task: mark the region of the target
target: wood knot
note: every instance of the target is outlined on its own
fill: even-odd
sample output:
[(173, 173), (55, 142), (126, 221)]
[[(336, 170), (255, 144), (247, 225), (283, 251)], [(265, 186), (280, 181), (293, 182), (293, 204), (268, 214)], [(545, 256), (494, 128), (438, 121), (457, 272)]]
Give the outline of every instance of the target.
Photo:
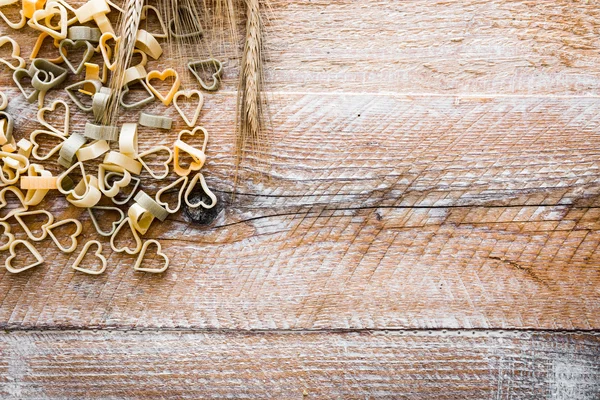
[[(192, 222), (199, 225), (210, 225), (217, 217), (224, 208), (224, 203), (222, 198), (217, 195), (217, 203), (214, 207), (207, 209), (201, 206), (193, 208), (189, 207), (187, 204), (183, 204), (183, 212), (186, 218)], [(191, 192), (189, 197), (190, 203), (194, 204), (201, 201), (207, 204), (211, 204), (211, 200), (203, 191), (199, 190)]]

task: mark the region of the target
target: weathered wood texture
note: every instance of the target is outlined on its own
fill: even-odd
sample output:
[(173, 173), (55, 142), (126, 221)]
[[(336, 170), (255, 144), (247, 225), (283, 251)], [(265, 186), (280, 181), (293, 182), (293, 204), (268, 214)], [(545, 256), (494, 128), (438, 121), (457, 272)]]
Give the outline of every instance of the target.
[[(244, 165), (235, 202), (231, 203), (235, 109), (235, 59), (229, 59), (225, 89), (207, 97), (201, 123), (211, 132), (205, 176), (221, 198), (216, 220), (206, 227), (193, 224), (185, 213), (172, 217), (168, 223), (154, 226), (146, 236), (162, 239), (173, 266), (161, 277), (132, 272), (133, 257), (107, 252), (110, 269), (101, 277), (84, 276), (69, 269), (75, 256), (63, 256), (49, 240), (37, 245), (49, 263), (19, 276), (0, 273), (0, 326), (7, 329), (112, 327), (133, 328), (175, 327), (200, 329), (479, 328), (594, 329), (600, 328), (600, 268), (598, 215), (600, 98), (596, 97), (599, 56), (597, 4), (593, 2), (465, 1), (456, 2), (386, 1), (365, 3), (352, 1), (320, 2), (274, 1), (267, 44), (272, 122), (270, 165), (261, 176), (252, 162)], [(16, 115), (16, 137), (26, 136), (37, 126), (34, 106), (26, 104), (4, 72), (0, 84), (11, 99), (8, 111)], [(58, 218), (79, 217), (85, 223), (85, 238), (96, 238), (87, 215), (67, 206), (61, 198), (44, 203)], [(173, 142), (176, 134), (140, 129), (141, 149)], [(25, 53), (32, 45), (29, 27), (17, 36)], [(88, 117), (79, 113), (72, 118), (72, 131), (81, 130)], [(153, 195), (157, 186), (145, 176), (144, 189)], [(145, 110), (159, 113), (170, 112), (155, 103)], [(169, 59), (148, 66), (169, 65)]]
[[(131, 271), (135, 257), (108, 252), (109, 268), (103, 276), (87, 277), (69, 268), (76, 255), (65, 256), (48, 240), (36, 245), (48, 262), (19, 276), (0, 271), (0, 327), (9, 330), (83, 328), (84, 332), (13, 332), (0, 335), (0, 398), (224, 398), (597, 399), (600, 395), (600, 343), (596, 334), (478, 331), (382, 332), (399, 328), (467, 328), (600, 329), (600, 183), (599, 10), (597, 1), (349, 1), (272, 1), (267, 41), (267, 78), (273, 131), (266, 164), (244, 163), (233, 202), (236, 58), (230, 48), (218, 56), (227, 63), (223, 90), (207, 97), (200, 122), (211, 132), (205, 176), (221, 199), (217, 210), (201, 215), (185, 211), (154, 227), (145, 236), (159, 239), (173, 264), (161, 277)], [(37, 128), (35, 107), (24, 102), (4, 68), (0, 76), (0, 87), (9, 97), (18, 139)], [(87, 215), (55, 195), (42, 204), (59, 218), (76, 217), (84, 222), (84, 239), (98, 239)], [(140, 128), (140, 148), (172, 144), (182, 124), (178, 117), (176, 129), (168, 134)], [(11, 34), (27, 55), (33, 45), (33, 30), (13, 31), (0, 24), (0, 34)], [(89, 116), (74, 112), (71, 131), (81, 131)], [(143, 189), (153, 195), (160, 184), (143, 175)], [(167, 57), (149, 64), (148, 69), (171, 67), (175, 62)], [(214, 332), (167, 332), (167, 328), (227, 330)], [(162, 114), (174, 112), (155, 103), (144, 110)], [(372, 329), (373, 333), (331, 333), (337, 329)], [(107, 332), (107, 328), (143, 330), (158, 328), (157, 332)], [(235, 330), (275, 330), (279, 332), (241, 333)], [(136, 112), (123, 115), (123, 121), (138, 118)], [(53, 158), (46, 166), (58, 174)], [(11, 220), (18, 237), (24, 232)], [(55, 91), (48, 99), (65, 96)]]
[[(167, 241), (166, 252), (174, 257), (171, 269), (162, 277), (142, 276), (131, 271), (132, 257), (110, 254), (110, 268), (103, 277), (92, 278), (74, 273), (69, 267), (74, 258), (61, 256), (49, 240), (39, 246), (45, 257), (57, 261), (19, 276), (2, 273), (2, 325), (13, 328), (44, 326), (99, 326), (269, 329), (274, 328), (334, 328), (443, 327), (592, 329), (600, 327), (598, 199), (598, 99), (497, 98), (486, 101), (457, 101), (453, 98), (420, 98), (404, 101), (393, 96), (354, 97), (286, 95), (282, 108), (274, 114), (273, 168), (270, 181), (241, 180), (240, 193), (209, 228), (191, 224), (185, 215), (151, 229), (147, 236)], [(223, 205), (231, 188), (231, 133), (233, 98), (209, 108), (203, 118), (213, 129), (206, 172), (210, 186), (219, 189)], [(76, 215), (61, 198), (51, 208), (58, 218)], [(80, 214), (88, 233), (93, 232), (86, 214)], [(168, 134), (160, 143), (169, 143), (175, 134)], [(242, 177), (251, 177), (253, 171), (243, 171)]]
[(455, 332), (358, 334), (354, 333), (262, 334), (166, 332), (159, 333), (85, 332), (17, 332), (0, 335), (0, 394), (5, 399), (39, 398), (153, 398), (204, 399), (213, 398), (284, 399), (445, 399), (511, 399), (596, 400), (600, 395), (600, 341), (598, 336), (589, 334), (512, 333), (459, 331)]
[[(480, 1), (476, 0), (442, 1), (403, 0), (355, 1), (270, 0), (271, 8), (266, 42), (268, 62), (267, 79), (269, 87), (275, 91), (397, 92), (432, 93), (575, 94), (599, 94), (598, 2), (594, 0), (558, 0), (554, 1), (500, 0)], [(29, 28), (16, 32), (1, 22), (0, 33), (19, 36), (22, 48), (28, 53), (33, 42), (25, 37), (34, 31)], [(227, 66), (226, 89), (235, 89), (237, 68), (233, 59)], [(168, 65), (169, 61), (162, 58), (160, 65)], [(76, 0), (69, 3), (78, 4), (83, 0)]]
[(330, 1), (278, 1), (273, 1), (273, 28), (267, 42), (272, 65), (268, 84), (278, 90), (320, 91), (385, 92), (443, 93), (598, 94), (599, 56), (598, 52), (599, 10), (597, 1), (462, 0), (458, 1), (356, 1), (352, 0)]

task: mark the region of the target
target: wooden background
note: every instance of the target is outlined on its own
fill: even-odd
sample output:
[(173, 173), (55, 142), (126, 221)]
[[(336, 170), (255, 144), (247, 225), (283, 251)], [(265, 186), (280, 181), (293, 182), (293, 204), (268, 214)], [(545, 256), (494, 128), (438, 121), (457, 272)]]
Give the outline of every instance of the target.
[[(225, 57), (226, 77), (221, 91), (207, 95), (201, 121), (210, 133), (205, 177), (221, 201), (214, 212), (200, 214), (186, 210), (153, 227), (145, 237), (159, 239), (173, 263), (167, 272), (158, 276), (133, 272), (134, 257), (105, 251), (110, 266), (102, 276), (88, 277), (69, 268), (77, 253), (65, 257), (49, 239), (36, 245), (48, 262), (19, 276), (0, 271), (0, 392), (3, 398), (223, 398), (598, 399), (600, 395), (600, 96), (600, 4), (596, 1), (457, 0), (453, 1), (330, 1), (272, 0), (267, 31), (267, 76), (272, 123), (271, 144), (266, 164), (244, 163), (235, 201), (232, 197), (237, 57)], [(16, 117), (16, 137), (27, 136), (36, 127), (34, 106), (25, 103), (4, 67), (0, 83), (10, 98), (9, 111)], [(41, 204), (58, 218), (79, 217), (84, 225), (84, 238), (97, 239), (86, 213), (72, 208), (58, 195)], [(140, 129), (140, 148), (172, 144), (176, 134)], [(25, 54), (32, 46), (33, 30), (12, 31), (2, 23), (0, 31), (18, 39)], [(143, 175), (143, 188), (152, 195), (163, 184)], [(89, 116), (74, 111), (72, 131), (81, 130)], [(162, 69), (173, 62), (168, 55), (152, 66)], [(162, 105), (152, 104), (145, 110), (164, 113)]]

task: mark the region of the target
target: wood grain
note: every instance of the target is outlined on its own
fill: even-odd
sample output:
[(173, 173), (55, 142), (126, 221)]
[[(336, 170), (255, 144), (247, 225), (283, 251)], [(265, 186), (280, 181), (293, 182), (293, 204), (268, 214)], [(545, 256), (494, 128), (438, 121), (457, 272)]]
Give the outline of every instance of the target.
[[(205, 176), (220, 198), (219, 207), (210, 213), (182, 212), (150, 230), (146, 237), (159, 239), (173, 264), (161, 277), (132, 271), (134, 257), (103, 251), (110, 263), (105, 275), (86, 277), (69, 268), (77, 254), (65, 257), (48, 239), (37, 246), (48, 262), (19, 276), (0, 271), (0, 328), (16, 332), (0, 334), (0, 393), (2, 398), (262, 398), (597, 399), (600, 395), (599, 339), (595, 333), (466, 331), (459, 328), (600, 329), (600, 227), (599, 222), (600, 70), (598, 1), (463, 0), (459, 1), (350, 1), (271, 0), (266, 46), (272, 141), (268, 154), (252, 155), (243, 167), (235, 201), (232, 197), (236, 88), (239, 59), (229, 44), (209, 52), (226, 63), (222, 91), (207, 96), (200, 122), (211, 132)], [(0, 88), (10, 97), (9, 112), (15, 116), (17, 139), (40, 127), (35, 121), (36, 108), (22, 100), (5, 67), (0, 75)], [(87, 214), (54, 195), (42, 204), (59, 219), (74, 217), (84, 222), (84, 239), (97, 239)], [(183, 125), (177, 116), (175, 129), (167, 134), (140, 128), (141, 150), (160, 144), (171, 145)], [(16, 33), (0, 23), (0, 34), (15, 37), (27, 55), (35, 39), (30, 27)], [(148, 70), (177, 66), (167, 48), (163, 59), (148, 64)], [(89, 116), (74, 111), (71, 132), (80, 132)], [(143, 189), (153, 195), (161, 184), (143, 176)], [(154, 103), (144, 111), (174, 115), (173, 110)], [(122, 122), (136, 120), (139, 111), (123, 114)], [(60, 172), (53, 159), (45, 165), (55, 173)], [(66, 96), (55, 90), (47, 100)], [(59, 328), (85, 331), (39, 331)], [(12, 220), (18, 238), (24, 234)], [(113, 328), (145, 332), (106, 331)], [(401, 331), (416, 328), (434, 331)]]
[[(271, 94), (273, 133), (268, 166), (260, 175), (251, 161), (243, 169), (236, 201), (231, 204), (235, 106), (235, 94), (226, 89), (207, 97), (201, 121), (211, 134), (205, 175), (222, 200), (215, 221), (209, 226), (192, 225), (186, 213), (175, 216), (169, 223), (153, 227), (147, 236), (170, 242), (166, 251), (175, 256), (170, 272), (163, 277), (148, 277), (131, 272), (132, 257), (109, 254), (109, 273), (97, 279), (77, 275), (68, 268), (73, 259), (58, 253), (48, 240), (39, 246), (50, 263), (19, 277), (2, 273), (1, 326), (11, 329), (46, 327), (157, 327), (251, 329), (420, 328), (495, 328), (594, 329), (599, 328), (598, 211), (598, 158), (600, 101), (590, 86), (584, 90), (560, 77), (565, 86), (547, 86), (551, 80), (538, 68), (523, 82), (538, 79), (545, 91), (530, 90), (519, 84), (512, 90), (484, 86), (482, 82), (492, 82), (512, 67), (508, 58), (475, 79), (449, 74), (457, 94), (407, 94), (411, 91), (426, 91), (422, 80), (409, 76), (413, 86), (387, 87), (386, 93), (373, 93), (378, 86), (348, 86), (334, 75), (315, 78), (328, 84), (319, 88), (308, 84), (304, 93), (293, 92), (296, 78), (272, 77), (283, 85)], [(284, 17), (299, 23), (309, 20), (324, 31), (313, 40), (332, 38), (348, 57), (360, 54), (340, 45), (361, 46), (354, 20), (338, 36), (326, 34), (342, 14), (361, 8), (365, 18), (376, 19), (398, 7), (415, 28), (436, 32), (464, 11), (475, 12), (483, 7), (473, 2), (431, 3), (428, 14), (443, 7), (447, 19), (424, 18), (424, 2), (378, 3), (378, 7), (361, 7), (358, 3), (339, 1), (333, 7), (324, 3), (274, 2), (272, 28)], [(515, 1), (485, 3), (497, 18), (526, 18), (533, 26), (562, 10), (565, 20), (576, 15), (593, 26), (595, 14), (584, 2), (567, 9), (562, 1), (535, 7), (527, 14), (522, 11), (532, 3)], [(17, 138), (37, 128), (34, 105), (26, 104), (4, 74), (2, 82), (11, 100), (9, 110), (15, 116)], [(491, 31), (476, 29), (479, 44), (490, 40), (516, 49), (513, 43), (491, 38), (518, 35), (515, 26), (497, 23)], [(44, 203), (58, 218), (80, 217), (86, 225), (87, 238), (96, 238), (86, 216), (57, 199)], [(310, 70), (312, 63), (284, 53), (270, 61), (274, 71)], [(182, 125), (179, 119), (175, 130), (167, 135), (151, 130), (140, 130), (141, 149), (172, 142)], [(302, 29), (274, 31), (270, 42), (275, 50), (280, 40), (294, 45), (310, 32)], [(573, 23), (545, 23), (543, 32), (563, 41)], [(564, 63), (553, 63), (556, 76), (583, 77)], [(81, 130), (88, 117), (78, 112), (71, 120), (72, 132)], [(145, 178), (143, 188), (153, 195), (159, 185)], [(540, 51), (526, 39), (519, 51)], [(170, 112), (155, 103), (145, 110), (157, 113)], [(416, 34), (394, 40), (424, 40), (425, 34)], [(400, 53), (368, 47), (390, 58)], [(593, 64), (575, 64), (593, 76)], [(467, 94), (479, 90), (493, 90), (497, 94)], [(320, 49), (321, 43), (308, 42), (305, 48)], [(138, 117), (134, 112), (123, 114), (123, 121)], [(327, 85), (331, 85), (346, 93), (330, 93)], [(586, 47), (576, 54), (593, 57)], [(572, 37), (589, 41), (587, 32)], [(530, 37), (528, 24), (520, 36)], [(54, 91), (48, 100), (65, 95)], [(398, 69), (412, 70), (400, 62)], [(391, 31), (378, 31), (387, 38)], [(49, 163), (55, 174), (61, 170)]]
[(267, 80), (275, 90), (357, 92), (562, 94), (598, 94), (599, 50), (598, 32), (600, 27), (597, 1), (550, 1), (496, 0), (483, 2), (475, 0), (449, 1), (379, 1), (359, 2), (351, 0), (331, 1), (297, 1), (271, 0), (273, 10), (269, 34), (266, 41), (270, 70)]
[[(238, 193), (265, 197), (257, 199), (241, 197), (242, 205), (253, 201), (252, 207), (270, 208), (290, 205), (389, 206), (473, 206), (564, 205), (597, 206), (598, 170), (598, 146), (600, 142), (600, 98), (592, 97), (435, 96), (316, 94), (297, 94), (275, 93), (273, 97), (273, 125), (271, 150), (267, 157), (270, 169), (263, 169), (268, 179), (257, 174), (254, 163), (249, 161), (242, 172)], [(201, 121), (210, 133), (206, 174), (212, 188), (230, 192), (233, 187), (235, 100), (234, 94), (207, 95)], [(6, 92), (15, 99), (7, 109), (15, 115), (17, 136), (24, 136), (41, 126), (35, 121), (35, 107), (27, 104), (12, 87)], [(147, 128), (140, 128), (140, 149), (147, 149), (158, 144), (171, 145), (184, 125), (178, 115), (176, 128), (168, 134)], [(81, 114), (72, 121), (72, 131), (82, 130), (87, 118)], [(147, 112), (164, 113), (166, 108), (159, 103), (145, 108)], [(138, 116), (137, 112), (123, 115), (122, 121), (130, 121)], [(157, 184), (145, 178), (145, 184), (152, 188)], [(50, 161), (48, 167), (60, 172)], [(51, 98), (64, 96), (53, 93)]]
[[(109, 253), (109, 272), (97, 279), (80, 276), (68, 268), (74, 258), (60, 255), (49, 240), (38, 246), (51, 263), (21, 276), (1, 275), (1, 326), (11, 329), (46, 327), (156, 327), (245, 329), (426, 328), (494, 328), (597, 329), (600, 325), (598, 197), (599, 101), (594, 97), (512, 97), (276, 94), (271, 167), (261, 179), (251, 163), (245, 165), (236, 202), (231, 203), (233, 152), (234, 95), (222, 94), (210, 97), (201, 121), (210, 129), (209, 160), (204, 171), (210, 186), (218, 190), (221, 201), (216, 218), (209, 226), (193, 225), (186, 212), (173, 217), (168, 223), (154, 226), (146, 236), (161, 239), (174, 261), (165, 277), (148, 277), (132, 272), (133, 257)], [(88, 217), (59, 199), (45, 204), (58, 218), (77, 217), (84, 221), (88, 238), (95, 238)], [(141, 148), (173, 142), (174, 135), (140, 130)], [(16, 120), (19, 133), (37, 128), (28, 118), (34, 112), (25, 107)], [(156, 184), (144, 177), (144, 190), (153, 195)], [(17, 99), (10, 108), (25, 105)], [(75, 119), (74, 130), (84, 121)]]
[[(141, 329), (159, 327), (221, 329), (450, 328), (469, 327), (484, 328), (597, 329), (600, 324), (598, 284), (598, 210), (536, 207), (406, 209), (402, 208), (372, 208), (349, 210), (329, 210), (317, 208), (304, 212), (257, 218), (243, 223), (208, 229), (183, 221), (158, 226), (147, 236), (159, 238), (173, 263), (163, 276), (150, 276), (132, 271), (134, 257), (104, 251), (110, 262), (106, 274), (94, 279), (75, 272), (69, 266), (76, 256), (64, 257), (49, 240), (36, 246), (49, 261), (38, 269), (15, 276), (3, 271), (0, 276), (0, 320), (4, 329), (112, 327)], [(86, 238), (95, 238), (88, 216), (81, 214)], [(58, 217), (75, 215), (56, 213)]]
[[(268, 86), (274, 91), (302, 91), (431, 93), (558, 94), (599, 94), (600, 63), (598, 33), (600, 26), (597, 1), (578, 1), (564, 0), (537, 2), (526, 0), (457, 1), (387, 0), (360, 2), (350, 0), (322, 1), (300, 0), (270, 0), (271, 10), (268, 14), (266, 46)], [(236, 90), (239, 59), (229, 44), (223, 52), (216, 48), (210, 50), (226, 62), (225, 90)], [(27, 27), (18, 33), (1, 22), (0, 33), (17, 37), (24, 52), (28, 54), (32, 46), (33, 29)], [(156, 65), (164, 68), (173, 64), (163, 57)], [(239, 23), (243, 26), (243, 12)]]
[(521, 333), (460, 331), (452, 332), (417, 332), (300, 334), (272, 333), (259, 334), (164, 332), (160, 333), (84, 332), (24, 332), (0, 334), (0, 392), (5, 399), (40, 398), (151, 398), (206, 399), (210, 398), (363, 399), (367, 398), (388, 399), (512, 399), (592, 400), (600, 397), (600, 339), (592, 334)]

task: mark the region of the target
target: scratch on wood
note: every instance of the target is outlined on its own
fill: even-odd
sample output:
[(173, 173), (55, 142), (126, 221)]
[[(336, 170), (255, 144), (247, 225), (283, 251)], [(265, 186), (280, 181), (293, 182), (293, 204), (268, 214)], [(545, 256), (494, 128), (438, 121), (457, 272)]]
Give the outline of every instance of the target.
[(490, 259), (498, 260), (515, 268), (516, 270), (524, 272), (526, 275), (536, 282), (543, 285), (548, 288), (550, 288), (548, 284), (543, 280), (538, 277), (532, 270), (530, 267), (523, 266), (516, 262), (500, 257), (493, 256), (489, 256)]

